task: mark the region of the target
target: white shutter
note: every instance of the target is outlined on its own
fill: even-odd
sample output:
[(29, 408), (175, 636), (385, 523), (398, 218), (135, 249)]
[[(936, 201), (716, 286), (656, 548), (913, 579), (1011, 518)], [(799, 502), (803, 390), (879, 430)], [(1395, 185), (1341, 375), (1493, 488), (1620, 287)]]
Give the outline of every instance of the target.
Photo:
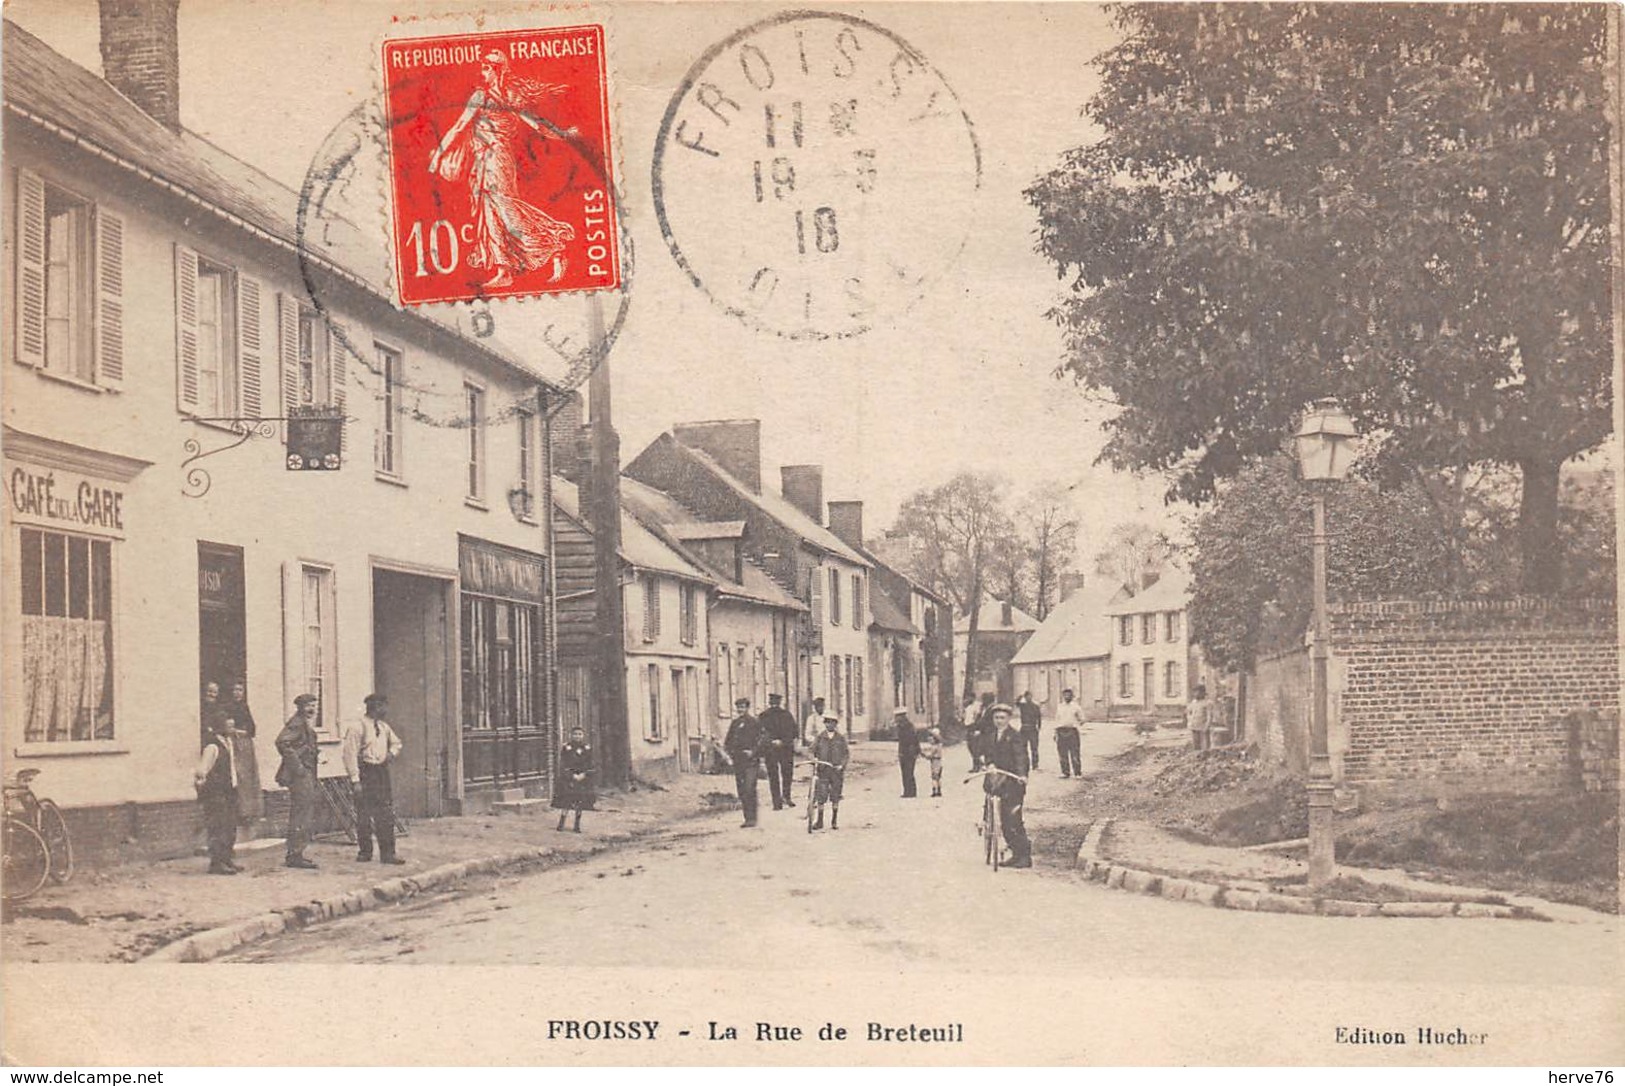
[(300, 379), (298, 363), (299, 337), (299, 305), (295, 297), (283, 293), (279, 297), (279, 324), (278, 355), (282, 396), (283, 416), (292, 417), (301, 400)]
[(198, 262), (196, 252), (178, 243), (175, 246), (175, 275), (177, 346), (177, 407), (184, 414), (196, 414), (198, 410), (199, 381), (197, 285)]
[(45, 349), (45, 266), (46, 248), (45, 187), (39, 176), (27, 170), (18, 170), (17, 320), (16, 337), (16, 357), (18, 362), (35, 367), (43, 366)]
[(124, 223), (123, 218), (99, 206), (95, 212), (96, 232), (96, 383), (103, 388), (116, 391), (123, 389), (124, 373), (124, 328), (123, 315)]
[(237, 286), (239, 362), (240, 415), (250, 418), (260, 418), (263, 408), (263, 288), (258, 280), (239, 274)]
[(349, 425), (345, 419), (347, 394), (347, 369), (349, 336), (343, 328), (329, 319), (327, 336), (330, 371), (330, 404), (337, 409), (341, 421), (341, 463), (347, 450)]

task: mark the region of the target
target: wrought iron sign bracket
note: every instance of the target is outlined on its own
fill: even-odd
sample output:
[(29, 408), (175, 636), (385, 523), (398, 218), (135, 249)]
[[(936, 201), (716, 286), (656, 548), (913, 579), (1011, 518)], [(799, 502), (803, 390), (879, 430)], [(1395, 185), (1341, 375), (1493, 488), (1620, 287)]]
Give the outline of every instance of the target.
[(182, 421), (204, 423), (223, 427), (235, 435), (235, 439), (206, 450), (198, 437), (188, 437), (183, 443), (183, 449), (187, 456), (179, 465), (184, 474), (183, 497), (202, 498), (212, 486), (212, 476), (206, 468), (197, 465), (197, 461), (237, 448), (256, 437), (269, 439), (278, 437), (281, 424), (288, 421), (288, 417), (193, 417)]

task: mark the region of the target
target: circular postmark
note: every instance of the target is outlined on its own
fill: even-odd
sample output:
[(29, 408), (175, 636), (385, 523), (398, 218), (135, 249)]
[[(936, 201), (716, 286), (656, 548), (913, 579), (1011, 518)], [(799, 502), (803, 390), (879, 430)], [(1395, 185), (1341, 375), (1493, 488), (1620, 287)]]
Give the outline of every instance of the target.
[(695, 286), (724, 310), (757, 328), (795, 340), (858, 336), (884, 317), (907, 309), (960, 253), (976, 212), (974, 201), (981, 179), (980, 147), (972, 124), (951, 87), (922, 54), (893, 32), (864, 19), (834, 12), (793, 11), (747, 26), (707, 50), (686, 74), (664, 113), (653, 157), (652, 187), (659, 226), (674, 258)]

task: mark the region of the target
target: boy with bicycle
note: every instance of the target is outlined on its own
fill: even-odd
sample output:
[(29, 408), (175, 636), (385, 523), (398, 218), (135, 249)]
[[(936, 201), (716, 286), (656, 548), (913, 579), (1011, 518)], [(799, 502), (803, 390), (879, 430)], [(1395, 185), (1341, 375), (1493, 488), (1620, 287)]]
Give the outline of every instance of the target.
[(1022, 818), (1027, 779), (1031, 768), (1028, 740), (1019, 727), (1013, 723), (1014, 713), (1009, 705), (997, 704), (991, 710), (996, 737), (992, 742), (990, 749), (992, 769), (984, 778), (984, 790), (996, 796), (1004, 840), (1010, 848), (1013, 857), (1006, 866), (1013, 868), (1032, 868), (1031, 847)]

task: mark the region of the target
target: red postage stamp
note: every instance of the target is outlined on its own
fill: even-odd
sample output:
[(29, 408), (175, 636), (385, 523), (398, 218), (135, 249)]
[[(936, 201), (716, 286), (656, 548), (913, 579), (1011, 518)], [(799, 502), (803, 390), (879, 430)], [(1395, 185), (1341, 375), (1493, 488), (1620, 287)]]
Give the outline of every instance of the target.
[(603, 29), (596, 25), (386, 41), (383, 45), (395, 277), (402, 305), (615, 288), (622, 282), (612, 168)]

